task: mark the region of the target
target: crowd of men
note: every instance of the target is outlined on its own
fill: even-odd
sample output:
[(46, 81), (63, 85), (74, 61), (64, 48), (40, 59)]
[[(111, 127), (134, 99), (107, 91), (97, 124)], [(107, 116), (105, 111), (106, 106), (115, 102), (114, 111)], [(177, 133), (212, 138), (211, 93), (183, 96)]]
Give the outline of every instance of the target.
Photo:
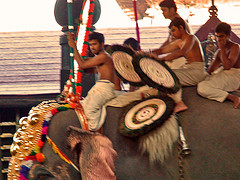
[[(174, 0), (164, 0), (159, 5), (165, 18), (171, 20), (169, 27), (169, 35), (166, 41), (157, 49), (155, 49), (150, 52), (138, 52), (141, 53), (147, 53), (155, 57), (158, 61), (173, 62), (179, 58), (184, 57), (186, 62), (185, 64), (173, 69), (172, 69), (178, 78), (182, 86), (197, 86), (197, 93), (203, 97), (221, 102), (228, 100), (233, 101), (233, 108), (238, 108), (240, 103), (240, 97), (229, 93), (240, 88), (240, 45), (230, 40), (231, 26), (224, 22), (219, 23), (215, 30), (215, 35), (219, 48), (215, 55), (215, 59), (206, 71), (205, 68), (204, 58), (201, 44), (196, 36), (191, 33), (188, 25), (180, 16), (177, 12), (177, 8)], [(116, 96), (114, 90), (121, 90), (119, 83), (121, 82), (115, 78), (116, 76), (113, 63), (112, 58), (104, 49), (104, 35), (98, 32), (94, 32), (89, 35), (89, 45), (91, 52), (96, 55), (86, 60), (79, 55), (76, 45), (74, 34), (69, 32), (68, 37), (69, 46), (73, 48), (74, 52), (74, 56), (78, 64), (81, 69), (96, 67), (99, 75), (99, 79), (89, 92), (85, 99), (81, 102), (88, 120), (89, 130), (96, 131), (100, 129), (102, 124), (99, 120), (101, 113), (101, 107)], [(176, 96), (172, 99), (176, 99), (176, 106), (174, 110), (175, 113), (189, 109), (181, 99), (182, 89), (178, 92), (169, 96)], [(137, 41), (129, 46), (134, 46), (138, 47), (138, 43)], [(158, 56), (163, 54), (168, 54), (164, 56)], [(171, 64), (168, 65), (171, 69)]]

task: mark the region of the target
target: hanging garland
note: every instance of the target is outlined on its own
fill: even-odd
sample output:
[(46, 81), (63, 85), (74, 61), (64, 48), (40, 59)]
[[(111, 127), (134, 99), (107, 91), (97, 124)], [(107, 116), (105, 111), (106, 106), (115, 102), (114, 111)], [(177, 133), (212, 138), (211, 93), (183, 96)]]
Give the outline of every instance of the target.
[[(79, 19), (81, 24), (78, 25), (77, 37), (85, 35), (82, 41), (80, 38), (76, 38), (78, 50), (81, 55), (82, 59), (87, 57), (88, 47), (88, 37), (91, 31), (92, 24), (95, 4), (95, 0), (89, 0), (91, 1), (84, 0), (83, 3), (82, 8)], [(63, 91), (60, 96), (61, 101), (66, 101), (64, 102), (69, 103), (69, 100), (66, 99), (72, 99), (71, 102), (78, 103), (78, 100), (81, 99), (82, 89), (82, 76), (83, 70), (79, 69), (77, 70), (76, 77), (76, 82), (72, 83), (73, 82), (72, 80), (74, 76), (74, 73), (72, 74), (74, 71), (74, 68), (70, 70), (69, 80), (66, 81)], [(87, 9), (84, 8), (88, 8), (89, 7), (87, 16), (87, 20), (84, 20), (86, 15), (85, 13)], [(77, 97), (72, 97), (75, 96)]]
[[(83, 109), (80, 103), (82, 91), (82, 76), (83, 70), (79, 69), (78, 69), (76, 75), (77, 73), (76, 83), (74, 82), (75, 84), (72, 83), (70, 77), (72, 77), (70, 72), (70, 76), (69, 78), (66, 82), (63, 90), (61, 94), (59, 95), (58, 100), (72, 105), (79, 118), (81, 125), (83, 129), (89, 131), (88, 126), (87, 119), (83, 111)], [(77, 42), (76, 42), (78, 50), (82, 58), (86, 58), (87, 57), (88, 47), (88, 37), (91, 31), (92, 24), (93, 20), (93, 16), (95, 4), (95, 0), (84, 0), (83, 3), (82, 8), (79, 19), (81, 23), (81, 26), (79, 23), (78, 28), (77, 37), (83, 37), (84, 34), (84, 38), (76, 38)], [(85, 13), (88, 12), (87, 14)]]
[[(81, 56), (82, 58), (86, 58), (87, 57), (88, 47), (88, 37), (91, 31), (92, 24), (93, 18), (94, 9), (95, 5), (95, 0), (90, 0), (90, 3), (88, 13), (88, 17), (86, 26), (85, 30), (85, 34), (84, 41), (82, 45)], [(76, 94), (80, 94), (81, 96), (82, 90), (82, 75), (83, 71), (79, 68), (77, 72), (76, 89)], [(80, 16), (80, 22), (82, 21), (83, 15), (84, 10), (82, 10)], [(86, 1), (85, 0), (84, 3), (84, 7), (86, 3)]]

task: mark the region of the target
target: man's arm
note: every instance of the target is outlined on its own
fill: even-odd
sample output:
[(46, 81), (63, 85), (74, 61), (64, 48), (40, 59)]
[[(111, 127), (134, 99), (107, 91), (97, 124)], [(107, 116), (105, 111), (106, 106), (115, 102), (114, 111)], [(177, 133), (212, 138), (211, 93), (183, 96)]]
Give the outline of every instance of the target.
[[(162, 58), (159, 58), (159, 60), (170, 61), (177, 58), (182, 57), (189, 51), (192, 49), (195, 42), (194, 36), (192, 35), (190, 36), (188, 36), (185, 41), (182, 47), (180, 48), (179, 48), (181, 40), (179, 41), (177, 45), (178, 45), (178, 49), (173, 50), (175, 49), (171, 48), (173, 49), (170, 48), (168, 49), (167, 50), (168, 46), (164, 47), (166, 48), (161, 51), (165, 52), (163, 53), (172, 52), (170, 53), (166, 56)], [(177, 41), (179, 40), (175, 40), (174, 42)]]
[(210, 74), (214, 71), (221, 65), (221, 61), (219, 55), (220, 55), (219, 51), (221, 50), (218, 50), (215, 54), (215, 59), (214, 60), (208, 68), (207, 72)]
[(89, 60), (83, 60), (83, 59), (78, 52), (77, 48), (72, 49), (74, 50), (74, 55), (75, 59), (77, 62), (80, 69), (85, 69), (95, 67), (102, 64), (106, 61), (106, 58), (104, 54), (100, 54), (94, 57), (90, 58), (87, 59)]
[(158, 55), (159, 55), (163, 54), (161, 53), (161, 49), (166, 46), (170, 43), (170, 35), (169, 35), (167, 40), (157, 49), (152, 50), (152, 53), (154, 53)]
[(68, 42), (69, 46), (73, 48), (73, 51), (75, 59), (77, 62), (80, 69), (85, 69), (94, 67), (99, 65), (105, 62), (106, 60), (105, 56), (102, 54), (100, 54), (94, 57), (90, 58), (87, 59), (89, 60), (84, 60), (80, 55), (77, 49), (76, 43), (75, 42), (75, 38), (73, 33), (68, 33)]
[(225, 46), (221, 46), (221, 42), (219, 45), (220, 49), (220, 54), (221, 58), (220, 59), (223, 66), (225, 70), (228, 70), (233, 67), (233, 66), (236, 62), (239, 56), (240, 50), (239, 51), (239, 46), (237, 44), (233, 44), (232, 48), (231, 46), (229, 57), (227, 54), (227, 48)]
[(180, 49), (181, 43), (182, 45), (182, 40), (178, 39), (176, 40), (175, 40), (172, 42), (164, 46), (163, 46), (160, 48), (156, 50), (153, 50), (152, 53), (154, 53), (158, 55), (164, 54), (176, 51), (176, 50)]

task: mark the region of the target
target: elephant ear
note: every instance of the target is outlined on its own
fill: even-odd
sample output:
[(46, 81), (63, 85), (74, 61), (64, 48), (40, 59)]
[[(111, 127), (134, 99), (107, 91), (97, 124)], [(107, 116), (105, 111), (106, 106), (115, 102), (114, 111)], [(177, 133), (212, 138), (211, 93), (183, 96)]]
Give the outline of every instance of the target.
[(69, 126), (67, 140), (71, 148), (72, 152), (76, 155), (79, 165), (82, 179), (103, 179), (101, 180), (107, 179), (111, 180), (112, 179), (116, 179), (114, 172), (115, 168), (114, 163), (115, 158), (116, 160), (117, 153), (113, 148), (112, 143), (107, 137), (100, 134), (99, 133), (89, 132), (82, 129), (71, 126)]

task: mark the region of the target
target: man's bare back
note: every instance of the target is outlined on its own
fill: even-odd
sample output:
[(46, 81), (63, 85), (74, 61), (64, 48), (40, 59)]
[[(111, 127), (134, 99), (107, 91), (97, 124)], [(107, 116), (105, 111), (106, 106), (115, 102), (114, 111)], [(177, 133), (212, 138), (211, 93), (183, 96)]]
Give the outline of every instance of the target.
[[(187, 53), (183, 56), (187, 59), (187, 63), (198, 62), (203, 62), (203, 53), (201, 47), (201, 45), (199, 41), (196, 37), (195, 35), (188, 35), (187, 39), (188, 38), (192, 38), (192, 47), (188, 49), (190, 50), (185, 52)], [(183, 44), (181, 48), (185, 47), (184, 46), (184, 43), (186, 43), (186, 39), (185, 41), (184, 39), (182, 44)]]

